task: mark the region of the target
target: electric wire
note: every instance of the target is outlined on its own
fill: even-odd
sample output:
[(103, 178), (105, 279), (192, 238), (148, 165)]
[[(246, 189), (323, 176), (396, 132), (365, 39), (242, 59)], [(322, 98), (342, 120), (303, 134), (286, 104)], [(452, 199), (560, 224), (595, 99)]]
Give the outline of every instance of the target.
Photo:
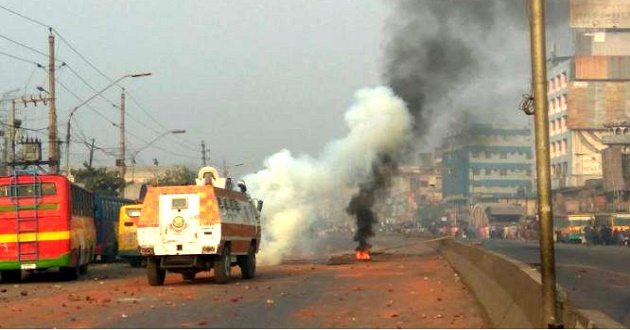
[[(71, 44), (68, 40), (63, 37), (59, 31), (51, 27), (36, 20), (16, 12), (4, 6), (0, 5), (0, 8), (38, 25), (48, 28), (51, 32), (55, 34), (76, 54), (93, 69), (109, 81), (112, 82), (115, 81), (100, 70)], [(153, 121), (166, 131), (171, 131), (158, 121), (137, 101), (133, 95), (129, 94), (133, 102)], [(1, 37), (11, 42), (26, 48), (41, 55), (48, 57), (48, 55), (24, 44), (0, 34)], [(152, 147), (176, 156), (185, 157), (189, 157), (188, 155), (184, 155), (156, 146), (152, 146)], [(64, 84), (59, 81), (57, 82), (69, 93), (79, 100), (82, 100)], [(73, 69), (69, 68), (80, 80), (94, 90), (96, 90)], [(86, 106), (109, 122), (115, 126), (119, 126), (110, 120), (90, 106)], [(136, 121), (146, 128), (151, 130), (157, 133), (158, 131), (149, 127), (142, 121), (137, 119), (133, 116), (129, 117)], [(126, 132), (130, 135), (142, 141), (146, 141), (135, 134), (130, 132)], [(189, 142), (180, 137), (175, 137), (185, 142), (184, 147), (189, 148)], [(114, 106), (116, 107), (116, 105), (105, 97), (104, 98)], [(55, 61), (60, 61), (64, 64), (67, 64), (56, 57)], [(34, 62), (37, 66), (44, 67)], [(137, 156), (139, 151), (135, 151)]]
[[(4, 39), (15, 44), (25, 48), (32, 51), (36, 53), (44, 56), (48, 58), (50, 56), (49, 55), (36, 49), (17, 41), (10, 38), (2, 34), (0, 34), (0, 38)], [(64, 62), (57, 58), (55, 58), (55, 61), (60, 62)]]
[(34, 61), (30, 60), (20, 57), (8, 53), (2, 52), (0, 52), (0, 55), (3, 55), (14, 59), (20, 61), (36, 65), (37, 66), (43, 68), (43, 65), (40, 64)]
[[(170, 131), (170, 129), (166, 127), (158, 121), (139, 103), (131, 93), (127, 93), (132, 101), (137, 106), (153, 121), (159, 126), (166, 131)], [(193, 149), (189, 146), (195, 144), (177, 135), (171, 135), (173, 136), (168, 136), (177, 139), (185, 143), (182, 145), (189, 150), (199, 151), (195, 148)]]
[[(85, 104), (84, 106), (91, 110), (102, 118), (109, 122), (110, 123), (116, 125), (114, 122), (105, 116), (90, 105), (89, 104)], [(59, 80), (57, 80), (57, 84), (58, 82), (64, 89), (78, 100), (82, 102), (84, 102), (77, 94), (72, 91), (63, 83)]]
[[(71, 72), (78, 78), (87, 86), (91, 89), (96, 93), (100, 92), (94, 87), (85, 79), (74, 70), (70, 65), (66, 65), (70, 71)], [(98, 96), (105, 100), (109, 103), (113, 105), (114, 107), (118, 107), (117, 106), (114, 102), (110, 100), (101, 93)]]
[(111, 82), (115, 81), (106, 75), (93, 64), (84, 56), (79, 52), (61, 35), (59, 31), (53, 28), (51, 28), (54, 33), (76, 54), (83, 60), (91, 67), (102, 76)]
[(12, 10), (2, 5), (0, 5), (0, 8), (24, 19), (41, 26), (47, 28), (47, 29), (51, 29), (51, 27), (43, 23), (31, 18)]

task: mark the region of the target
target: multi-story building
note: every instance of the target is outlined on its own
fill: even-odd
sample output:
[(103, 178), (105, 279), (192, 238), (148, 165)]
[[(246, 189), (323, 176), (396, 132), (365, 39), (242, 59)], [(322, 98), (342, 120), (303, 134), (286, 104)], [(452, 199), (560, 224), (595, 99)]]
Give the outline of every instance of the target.
[(533, 159), (532, 155), (533, 139), (530, 127), (512, 127), (508, 125), (496, 126), (485, 124), (469, 124), (462, 127), (446, 139), (442, 149), (442, 174), (443, 196), (445, 202), (454, 204), (458, 211), (457, 217), (464, 220), (469, 210), (469, 206), (481, 202), (512, 202), (521, 203), (524, 207), (533, 194)]
[(606, 126), (612, 123), (628, 121), (630, 112), (630, 2), (617, 0), (570, 0), (570, 26), (573, 36), (573, 49), (570, 57), (557, 57), (553, 53), (548, 66), (548, 95), (550, 150), (552, 189), (559, 190), (584, 186), (588, 179), (602, 179), (602, 157), (601, 152), (606, 146), (604, 140), (608, 130)]

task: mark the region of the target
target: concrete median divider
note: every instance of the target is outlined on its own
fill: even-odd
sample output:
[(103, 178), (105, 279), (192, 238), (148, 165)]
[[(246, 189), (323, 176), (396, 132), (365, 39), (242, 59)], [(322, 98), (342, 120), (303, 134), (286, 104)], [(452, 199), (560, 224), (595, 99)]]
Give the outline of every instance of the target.
[[(477, 245), (455, 241), (451, 238), (444, 238), (426, 243), (436, 247), (441, 254), (459, 274), (466, 285), (475, 295), (487, 314), (488, 320), (494, 328), (548, 328), (543, 316), (542, 301), (542, 290), (540, 274), (534, 267), (487, 250)], [(564, 290), (558, 286), (559, 307), (562, 311), (563, 320), (562, 324), (566, 328), (626, 328), (601, 312), (592, 310), (573, 310)]]

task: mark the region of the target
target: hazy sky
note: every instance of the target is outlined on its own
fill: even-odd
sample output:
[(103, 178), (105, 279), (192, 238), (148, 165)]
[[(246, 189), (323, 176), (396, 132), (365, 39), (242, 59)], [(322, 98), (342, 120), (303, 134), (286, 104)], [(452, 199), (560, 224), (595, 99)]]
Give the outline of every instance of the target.
[[(523, 94), (530, 92), (529, 27), (526, 0), (453, 0), (341, 1), (337, 0), (205, 1), (100, 1), (92, 0), (16, 1), (0, 0), (0, 5), (30, 18), (19, 17), (0, 7), (0, 94), (18, 88), (17, 94), (31, 95), (39, 85), (47, 88), (47, 73), (32, 62), (47, 65), (48, 26), (54, 27), (56, 34), (58, 117), (59, 136), (64, 141), (69, 111), (118, 78), (128, 73), (151, 72), (151, 77), (125, 79), (119, 84), (127, 89), (127, 164), (134, 151), (139, 164), (149, 165), (155, 157), (162, 165), (185, 164), (195, 168), (201, 165), (201, 140), (205, 140), (211, 161), (214, 165), (245, 163), (231, 170), (236, 177), (262, 169), (264, 159), (283, 149), (318, 158), (329, 144), (349, 133), (343, 118), (357, 90), (389, 83), (408, 104), (421, 132), (413, 148), (432, 150), (462, 113), (500, 125), (523, 125), (532, 119), (516, 109)], [(76, 112), (72, 126), (71, 162), (78, 165), (88, 159), (86, 142), (96, 139), (95, 165), (113, 166), (119, 150), (119, 119), (120, 87), (114, 86)], [(548, 1), (548, 44), (557, 43), (559, 55), (567, 55), (571, 37), (567, 30), (567, 0)], [(47, 143), (47, 107), (17, 108), (29, 136), (37, 136)], [(178, 135), (162, 134), (174, 129), (188, 131)]]
[[(73, 48), (112, 81), (128, 73), (151, 72), (151, 77), (125, 79), (120, 83), (131, 93), (127, 98), (127, 127), (128, 154), (145, 146), (156, 137), (169, 129), (185, 129), (187, 133), (159, 138), (152, 146), (141, 151), (137, 157), (138, 164), (150, 164), (154, 157), (162, 164), (187, 164), (195, 168), (201, 164), (201, 140), (205, 140), (211, 161), (219, 166), (222, 161), (246, 164), (232, 169), (236, 176), (261, 169), (264, 158), (284, 148), (317, 156), (328, 142), (346, 133), (343, 115), (352, 102), (354, 92), (363, 87), (373, 87), (380, 84), (384, 22), (391, 8), (382, 1), (173, 1), (99, 1), (89, 0), (47, 1), (0, 1), (0, 5), (53, 28), (63, 37), (56, 36), (56, 56), (68, 65), (58, 69), (57, 104), (59, 135), (65, 141), (66, 124), (70, 110), (111, 83), (71, 49)], [(119, 112), (112, 104), (120, 104), (120, 88), (112, 87), (103, 94), (107, 100), (98, 97), (76, 112), (72, 127), (71, 162), (77, 164), (87, 160), (87, 147), (79, 142), (94, 138), (99, 148), (93, 157), (96, 165), (113, 166), (119, 146)], [(47, 54), (48, 29), (0, 8), (0, 52), (47, 66), (47, 57), (14, 43), (18, 42)], [(19, 88), (18, 95), (37, 93), (36, 86), (47, 86), (46, 72), (32, 64), (0, 54), (0, 93)], [(29, 129), (28, 136), (39, 136), (47, 144), (47, 107), (18, 107), (18, 115)]]

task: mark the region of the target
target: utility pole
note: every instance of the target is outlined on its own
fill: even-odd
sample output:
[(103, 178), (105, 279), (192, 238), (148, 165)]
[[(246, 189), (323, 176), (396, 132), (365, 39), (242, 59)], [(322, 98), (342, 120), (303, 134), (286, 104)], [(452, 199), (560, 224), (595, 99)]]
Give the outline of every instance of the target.
[(536, 163), (537, 167), (538, 209), (540, 233), (541, 279), (542, 283), (543, 321), (549, 328), (562, 328), (561, 314), (557, 302), (555, 266), (555, 257), (553, 237), (553, 215), (551, 201), (551, 190), (549, 140), (549, 124), (547, 98), (547, 80), (545, 39), (544, 0), (530, 0), (531, 57), (534, 100)]
[(121, 93), (120, 120), (120, 153), (118, 165), (121, 179), (125, 179), (126, 170), (125, 159), (125, 89), (123, 88)]
[(13, 165), (15, 159), (15, 137), (16, 133), (15, 122), (15, 116), (16, 112), (15, 105), (15, 100), (11, 100), (11, 106), (9, 118), (9, 139), (8, 137), (10, 151), (7, 164), (8, 163), (12, 164), (12, 165), (7, 167), (7, 174), (9, 175), (13, 174)]
[(95, 140), (96, 139), (92, 138), (90, 147), (89, 158), (88, 167), (91, 168), (92, 168), (93, 160), (93, 156), (95, 148)]
[(48, 145), (49, 153), (49, 171), (54, 174), (58, 173), (59, 159), (58, 155), (57, 126), (56, 106), (55, 105), (56, 100), (55, 95), (55, 66), (54, 43), (54, 37), (52, 33), (52, 28), (49, 28), (49, 65), (48, 80), (49, 104), (48, 102), (49, 110), (49, 141)]
[(202, 139), (201, 144), (202, 151), (201, 149), (202, 157), (202, 166), (207, 166), (206, 149), (205, 143)]

